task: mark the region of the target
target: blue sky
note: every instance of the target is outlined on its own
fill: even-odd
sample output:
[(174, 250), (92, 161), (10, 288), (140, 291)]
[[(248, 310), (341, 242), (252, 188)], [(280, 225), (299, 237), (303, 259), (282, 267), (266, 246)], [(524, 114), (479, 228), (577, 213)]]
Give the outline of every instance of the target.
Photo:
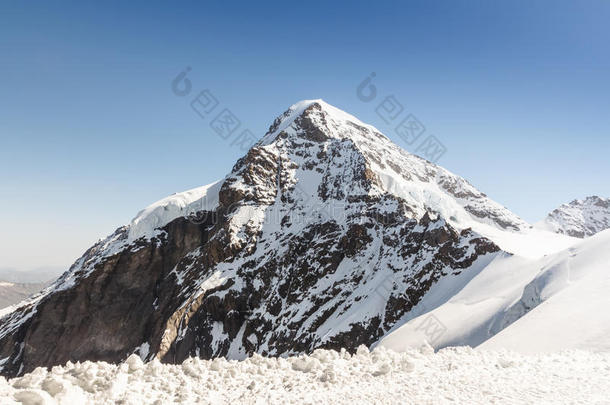
[[(300, 99), (321, 98), (378, 127), (398, 144), (412, 151), (374, 111), (382, 97), (392, 95), (448, 148), (438, 163), (461, 176), (532, 223), (563, 202), (593, 194), (610, 196), (609, 77), (610, 2), (600, 1), (509, 1), (337, 2), (182, 2), (178, 4), (155, 2), (64, 2), (58, 4), (6, 1), (1, 3), (0, 48), (1, 56), (0, 147), (0, 267), (31, 268), (43, 266), (67, 266), (95, 241), (131, 219), (139, 209), (169, 194), (209, 183), (224, 176), (243, 152), (220, 137), (189, 106), (189, 97), (178, 97), (171, 92), (171, 81), (188, 65), (194, 93), (207, 88), (257, 136), (262, 136), (275, 116)], [(373, 71), (379, 97), (367, 104), (356, 97), (356, 86)]]

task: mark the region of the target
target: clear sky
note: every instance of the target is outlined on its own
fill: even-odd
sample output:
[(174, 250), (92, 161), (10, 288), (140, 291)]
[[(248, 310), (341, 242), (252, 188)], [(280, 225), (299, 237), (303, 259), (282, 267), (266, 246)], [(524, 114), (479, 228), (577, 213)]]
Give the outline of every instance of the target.
[[(469, 180), (473, 185), (532, 223), (561, 203), (593, 194), (610, 196), (610, 97), (610, 1), (527, 1), (317, 2), (113, 2), (65, 1), (60, 5), (43, 2), (5, 1), (0, 4), (0, 221), (0, 267), (29, 268), (68, 265), (94, 242), (130, 220), (141, 208), (169, 194), (222, 179), (243, 152), (220, 137), (188, 106), (192, 95), (206, 88), (241, 120), (242, 126), (261, 137), (277, 115), (299, 99), (321, 98), (374, 125), (404, 148), (412, 151), (374, 111), (379, 101), (391, 94), (448, 148), (438, 163)], [(174, 95), (170, 82), (188, 65), (193, 94), (185, 98)], [(378, 98), (368, 104), (356, 97), (356, 86), (373, 71)]]

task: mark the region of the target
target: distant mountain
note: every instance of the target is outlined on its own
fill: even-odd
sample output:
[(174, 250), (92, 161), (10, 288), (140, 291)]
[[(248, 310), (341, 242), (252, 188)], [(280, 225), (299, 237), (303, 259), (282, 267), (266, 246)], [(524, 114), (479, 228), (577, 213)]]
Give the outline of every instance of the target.
[(49, 284), (57, 279), (65, 270), (65, 268), (57, 267), (42, 267), (29, 270), (20, 270), (13, 268), (8, 268), (0, 268), (0, 281), (3, 281), (13, 283), (23, 283), (27, 284), (32, 283), (47, 283)]
[[(87, 360), (120, 361), (135, 353), (145, 360), (179, 363), (189, 357), (242, 359), (251, 354), (284, 355), (310, 352), (317, 348), (347, 349), (352, 352), (361, 344), (370, 346), (410, 320), (437, 307), (459, 293), (478, 273), (507, 257), (536, 258), (572, 245), (575, 239), (536, 229), (456, 175), (424, 159), (404, 151), (371, 126), (319, 99), (296, 103), (274, 121), (267, 133), (236, 164), (224, 180), (168, 197), (142, 210), (133, 221), (91, 247), (50, 287), (0, 319), (0, 363), (3, 374), (13, 376), (44, 366)], [(515, 274), (518, 269), (509, 267), (495, 276)], [(468, 328), (467, 317), (458, 324)]]
[[(34, 294), (39, 292), (52, 283), (62, 273), (61, 269), (53, 267), (46, 267), (32, 270), (22, 271), (11, 268), (0, 268), (0, 309), (6, 308), (12, 305), (17, 304)], [(0, 311), (1, 314), (6, 311)]]
[(50, 284), (51, 283), (15, 283), (4, 281), (0, 281), (0, 310), (14, 304), (17, 304), (24, 300), (33, 294), (37, 293)]
[(539, 228), (575, 237), (582, 238), (591, 236), (606, 229), (610, 229), (610, 198), (604, 198), (596, 196), (591, 196), (581, 200), (575, 200), (567, 204), (563, 204), (559, 207), (551, 212), (544, 220), (534, 225)]

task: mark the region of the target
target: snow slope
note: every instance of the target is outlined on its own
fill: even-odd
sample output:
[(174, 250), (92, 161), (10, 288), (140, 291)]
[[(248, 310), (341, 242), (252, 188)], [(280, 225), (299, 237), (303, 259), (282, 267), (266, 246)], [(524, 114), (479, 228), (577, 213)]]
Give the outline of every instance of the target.
[(138, 213), (128, 226), (129, 227), (128, 240), (131, 242), (143, 237), (148, 238), (152, 237), (155, 233), (155, 229), (161, 228), (176, 218), (196, 213), (198, 211), (213, 211), (218, 205), (218, 193), (223, 181), (218, 181), (211, 184), (199, 187), (179, 193), (176, 193), (150, 205)]
[(543, 220), (534, 225), (539, 229), (569, 235), (575, 237), (582, 238), (591, 236), (599, 232), (610, 228), (610, 198), (603, 198), (595, 196), (590, 196), (583, 200), (574, 200), (568, 204), (563, 204), (552, 212)]
[[(508, 348), (526, 353), (580, 348), (601, 351), (610, 350), (610, 313), (606, 310), (610, 305), (610, 229), (554, 254), (535, 259), (514, 255), (497, 256), (488, 266), (461, 284), (455, 280), (452, 285), (438, 284), (399, 325), (378, 344), (395, 350), (402, 350), (428, 342), (436, 348), (458, 345), (467, 345), (495, 349)], [(463, 274), (462, 280), (470, 276)]]
[(590, 349), (600, 351), (610, 351), (610, 270), (610, 230), (606, 230), (592, 237), (588, 240), (554, 256), (544, 266), (536, 276), (524, 289), (523, 294), (519, 301), (510, 308), (508, 312), (522, 312), (524, 308), (532, 308), (526, 315), (509, 325), (479, 347), (486, 349), (506, 348), (526, 353), (547, 352), (568, 349)]
[(318, 350), (308, 356), (281, 358), (266, 358), (256, 355), (243, 361), (228, 361), (221, 358), (209, 361), (191, 357), (180, 365), (161, 364), (157, 360), (144, 364), (135, 354), (119, 365), (98, 362), (70, 363), (47, 370), (40, 367), (25, 376), (8, 381), (0, 377), (0, 401), (4, 404), (145, 404), (187, 403), (208, 404), (315, 404), (320, 403), (353, 404), (526, 404), (539, 403), (608, 404), (607, 394), (610, 389), (610, 354), (573, 351), (556, 354), (526, 356), (510, 352), (480, 352), (467, 348), (445, 349), (435, 353), (428, 348), (397, 353), (381, 348), (370, 352), (363, 346), (353, 356), (345, 352)]

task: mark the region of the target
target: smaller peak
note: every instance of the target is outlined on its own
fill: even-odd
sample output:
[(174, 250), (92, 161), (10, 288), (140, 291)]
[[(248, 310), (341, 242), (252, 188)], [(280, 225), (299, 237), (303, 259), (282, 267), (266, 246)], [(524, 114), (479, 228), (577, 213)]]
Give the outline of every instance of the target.
[(588, 196), (590, 197), (586, 197), (585, 202), (592, 205), (603, 208), (608, 209), (610, 209), (610, 198), (606, 198), (598, 196)]
[(601, 204), (604, 205), (610, 203), (610, 198), (606, 198), (595, 195), (590, 195), (592, 196), (588, 196), (583, 199), (576, 199), (570, 202), (569, 205), (572, 206), (580, 206), (594, 204), (592, 205), (597, 205)]
[(610, 198), (605, 198), (600, 196), (594, 195), (590, 196), (587, 196), (585, 199), (585, 201), (597, 202), (598, 201), (605, 201), (610, 200)]
[(594, 195), (588, 196), (583, 199), (576, 199), (553, 210), (544, 220), (537, 224), (539, 228), (580, 238), (588, 237), (602, 231), (610, 228), (610, 198), (606, 198)]

